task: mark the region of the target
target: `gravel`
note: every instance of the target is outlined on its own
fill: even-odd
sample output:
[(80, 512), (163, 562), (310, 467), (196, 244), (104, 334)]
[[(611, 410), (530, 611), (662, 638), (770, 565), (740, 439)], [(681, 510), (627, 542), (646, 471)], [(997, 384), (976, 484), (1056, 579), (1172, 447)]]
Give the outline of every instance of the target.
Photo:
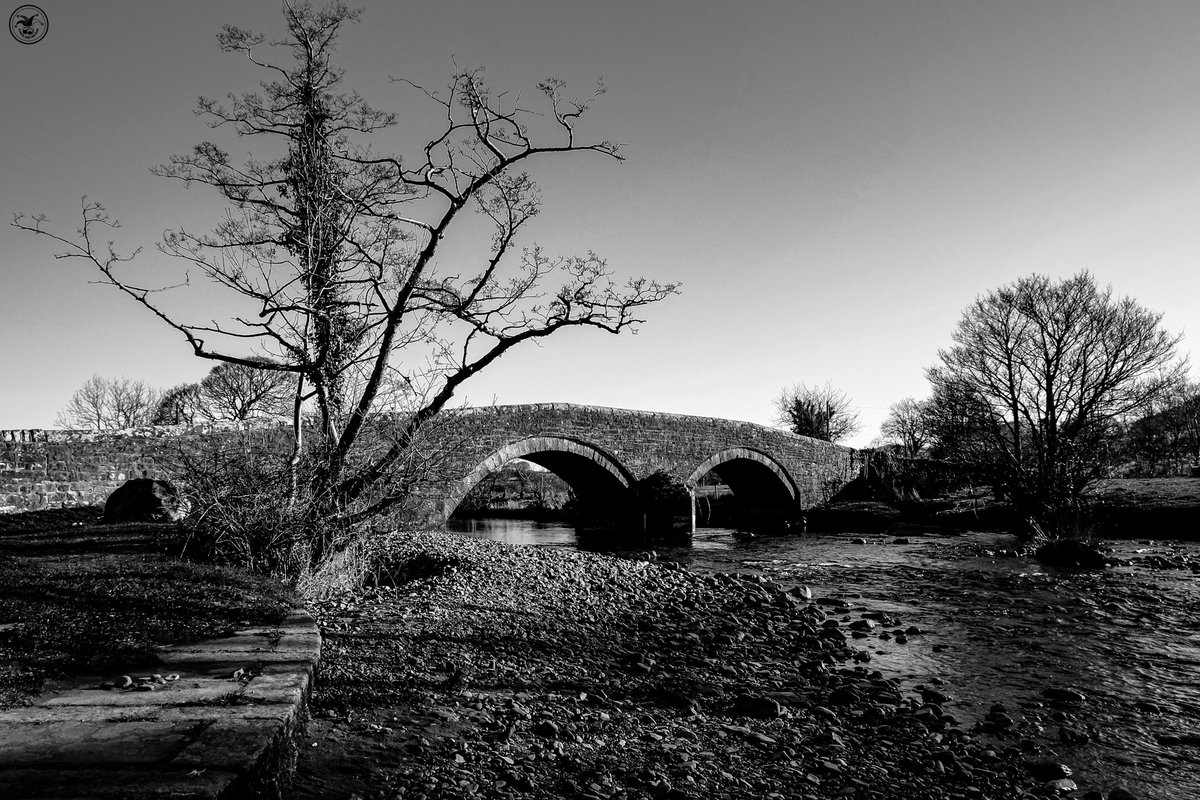
[(1065, 788), (1065, 776), (1039, 780), (1026, 769), (1020, 748), (977, 738), (942, 710), (940, 691), (910, 694), (870, 667), (870, 652), (855, 647), (857, 628), (838, 623), (838, 602), (746, 574), (699, 575), (671, 563), (654, 563), (559, 549), (520, 547), (443, 533), (392, 534), (382, 545), (387, 561), (377, 586), (326, 600), (316, 609), (326, 640), (313, 706), (315, 719), (298, 770), (295, 797), (423, 798), (798, 798), (921, 799), (1046, 797)]

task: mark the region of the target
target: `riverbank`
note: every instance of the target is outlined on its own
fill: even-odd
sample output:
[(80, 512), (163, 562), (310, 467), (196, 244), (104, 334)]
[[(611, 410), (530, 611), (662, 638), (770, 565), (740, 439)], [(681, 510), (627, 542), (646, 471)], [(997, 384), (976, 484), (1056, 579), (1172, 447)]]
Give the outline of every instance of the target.
[(894, 643), (928, 634), (840, 599), (809, 598), (756, 576), (694, 574), (676, 566), (547, 548), (526, 548), (447, 534), (423, 533), (390, 537), (386, 543), (388, 568), (373, 588), (331, 599), (315, 608), (325, 639), (322, 672), (313, 697), (314, 716), (298, 767), (295, 797), (426, 798), (470, 797), (693, 798), (1012, 798), (1052, 793), (1041, 786), (1062, 774), (1029, 775), (1019, 742), (983, 741), (964, 731), (942, 706), (949, 699), (933, 685), (909, 694), (871, 668), (871, 643), (884, 635)]
[[(989, 488), (962, 489), (946, 496), (921, 499), (896, 500), (865, 496), (818, 506), (807, 513), (807, 530), (819, 532), (859, 531), (876, 532), (914, 527), (947, 530), (1022, 530), (1024, 520), (1007, 503), (996, 499)], [(1091, 506), (1089, 527), (1082, 532), (1101, 537), (1132, 539), (1147, 538), (1195, 541), (1200, 538), (1200, 478), (1112, 478), (1099, 481), (1086, 494)]]

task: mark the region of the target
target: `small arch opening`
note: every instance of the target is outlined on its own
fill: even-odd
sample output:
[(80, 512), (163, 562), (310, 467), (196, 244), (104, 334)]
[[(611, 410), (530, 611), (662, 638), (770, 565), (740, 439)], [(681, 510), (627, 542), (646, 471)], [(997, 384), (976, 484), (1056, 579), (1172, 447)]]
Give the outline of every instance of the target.
[(506, 517), (517, 519), (552, 519), (583, 527), (616, 527), (628, 525), (636, 516), (636, 493), (632, 477), (625, 468), (605, 452), (586, 443), (560, 437), (536, 437), (510, 444), (494, 453), (482, 462), (454, 488), (445, 504), (445, 519), (461, 519), (473, 516)]
[(789, 528), (800, 519), (797, 486), (785, 469), (768, 455), (748, 448), (736, 448), (716, 454), (699, 466), (687, 482), (693, 489), (696, 528), (717, 527), (751, 531), (781, 531)]

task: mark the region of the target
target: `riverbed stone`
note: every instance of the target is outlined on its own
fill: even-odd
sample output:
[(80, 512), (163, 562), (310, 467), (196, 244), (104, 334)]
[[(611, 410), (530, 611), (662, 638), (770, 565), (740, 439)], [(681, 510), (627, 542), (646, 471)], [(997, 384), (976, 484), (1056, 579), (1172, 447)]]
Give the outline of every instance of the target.
[(1108, 800), (1139, 800), (1138, 796), (1123, 787), (1115, 787), (1108, 793)]
[(1044, 787), (1052, 792), (1062, 795), (1073, 793), (1078, 787), (1074, 781), (1068, 778), (1061, 778), (1043, 783)]
[(779, 702), (772, 698), (756, 695), (742, 694), (737, 696), (729, 712), (735, 716), (743, 716), (764, 719), (775, 719), (783, 716), (783, 709)]
[(1106, 556), (1096, 547), (1089, 543), (1072, 539), (1059, 539), (1048, 542), (1037, 549), (1035, 557), (1044, 564), (1060, 568), (1103, 569), (1107, 564)]
[(1069, 687), (1048, 687), (1042, 691), (1044, 696), (1053, 701), (1071, 704), (1077, 704), (1085, 702), (1086, 698), (1085, 694), (1077, 689)]

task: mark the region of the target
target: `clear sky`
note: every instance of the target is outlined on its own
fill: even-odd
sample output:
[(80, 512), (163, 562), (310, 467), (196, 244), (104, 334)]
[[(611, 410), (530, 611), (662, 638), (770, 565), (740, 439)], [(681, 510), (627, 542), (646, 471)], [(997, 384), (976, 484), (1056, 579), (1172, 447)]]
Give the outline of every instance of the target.
[[(636, 337), (575, 330), (504, 358), (465, 391), (474, 403), (572, 402), (773, 422), (773, 400), (785, 384), (832, 382), (861, 408), (865, 430), (850, 444), (866, 444), (895, 400), (928, 393), (924, 375), (964, 309), (978, 294), (1034, 272), (1063, 277), (1084, 268), (1158, 312), (1191, 352), (1200, 324), (1200, 2), (964, 2), (757, 0), (509, 0), (365, 1), (364, 22), (345, 31), (339, 49), (349, 85), (378, 107), (399, 112), (404, 124), (381, 147), (409, 153), (438, 112), (389, 75), (441, 87), (457, 63), (487, 66), (492, 85), (533, 99), (535, 82), (552, 74), (583, 93), (601, 76), (609, 89), (583, 127), (586, 134), (627, 143), (625, 164), (585, 156), (537, 171), (546, 205), (527, 237), (558, 253), (598, 251), (618, 273), (684, 282), (684, 293), (655, 308)], [(254, 89), (260, 76), (240, 57), (220, 53), (214, 37), (224, 22), (275, 34), (283, 31), (275, 2), (114, 2), (38, 0), (51, 21), (47, 38), (31, 46), (0, 33), (0, 211), (46, 213), (63, 230), (76, 226), (80, 194), (102, 201), (121, 222), (119, 247), (145, 246), (138, 274), (168, 274), (152, 244), (167, 227), (208, 228), (216, 219), (212, 196), (152, 176), (147, 169), (214, 135), (192, 113), (196, 96)], [(55, 262), (48, 243), (7, 227), (0, 229), (0, 428), (49, 427), (73, 390), (92, 374), (133, 377), (164, 387), (200, 378), (212, 364), (194, 359), (182, 339), (94, 278), (80, 262)], [(223, 141), (235, 153), (253, 143)]]

